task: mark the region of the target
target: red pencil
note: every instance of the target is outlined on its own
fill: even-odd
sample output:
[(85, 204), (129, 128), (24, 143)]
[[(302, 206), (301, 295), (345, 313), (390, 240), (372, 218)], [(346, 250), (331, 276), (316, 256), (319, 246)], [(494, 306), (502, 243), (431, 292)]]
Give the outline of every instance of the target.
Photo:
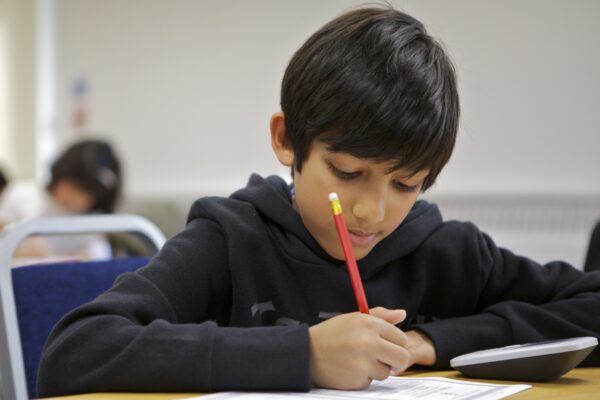
[(341, 205), (338, 197), (336, 193), (332, 193), (328, 195), (332, 206), (333, 216), (338, 234), (342, 247), (348, 271), (356, 300), (361, 313), (369, 314), (369, 308), (360, 276), (353, 250), (346, 225), (343, 215)]

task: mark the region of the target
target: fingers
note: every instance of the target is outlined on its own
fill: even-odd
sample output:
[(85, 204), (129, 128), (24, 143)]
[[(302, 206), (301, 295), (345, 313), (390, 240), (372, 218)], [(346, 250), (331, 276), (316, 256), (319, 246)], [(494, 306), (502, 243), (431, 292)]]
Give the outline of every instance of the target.
[(387, 379), (390, 376), (391, 370), (390, 366), (378, 361), (374, 361), (376, 362), (372, 365), (371, 372), (368, 377), (373, 380), (379, 380), (379, 381)]
[[(373, 310), (372, 316), (376, 317), (374, 321), (381, 340), (376, 347), (376, 357), (380, 362), (396, 372), (403, 372), (415, 362), (412, 359), (412, 355), (408, 349), (410, 346), (410, 338), (401, 330), (392, 324), (395, 322), (403, 320), (406, 316), (405, 310), (389, 310), (382, 307), (378, 307)], [(388, 371), (388, 376), (392, 372)], [(380, 371), (381, 375), (384, 372)]]
[(380, 337), (393, 344), (407, 348), (409, 345), (409, 339), (405, 333), (400, 329), (384, 320), (376, 318), (372, 320), (375, 325)]
[(410, 352), (405, 348), (386, 341), (383, 341), (377, 349), (375, 356), (380, 362), (386, 365), (391, 369), (390, 374), (403, 372), (414, 363)]
[(381, 319), (393, 325), (395, 325), (403, 321), (406, 317), (406, 311), (401, 309), (392, 310), (381, 307), (377, 307), (370, 310), (371, 315)]

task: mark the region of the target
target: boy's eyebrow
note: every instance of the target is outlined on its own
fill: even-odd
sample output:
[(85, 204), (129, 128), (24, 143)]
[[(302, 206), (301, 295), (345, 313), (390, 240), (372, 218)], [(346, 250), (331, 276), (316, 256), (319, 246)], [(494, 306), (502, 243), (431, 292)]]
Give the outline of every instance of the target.
[[(391, 174), (402, 169), (402, 167), (399, 167), (395, 165), (396, 166), (391, 167), (386, 170), (384, 174), (387, 175)], [(409, 174), (402, 177), (405, 179), (409, 179), (415, 176), (421, 172), (423, 170), (417, 170), (415, 171), (409, 172)], [(430, 173), (428, 172), (426, 176), (425, 174), (425, 178)]]
[[(413, 185), (406, 185), (413, 187), (422, 186), (429, 175), (430, 171), (426, 171), (428, 172), (419, 180), (419, 182)], [(403, 178), (401, 179), (410, 179), (414, 177), (418, 174), (424, 170), (418, 170), (401, 177)], [(393, 167), (386, 170), (385, 175), (388, 175), (393, 173), (398, 170), (401, 169), (397, 167)]]
[(364, 162), (364, 160), (358, 157), (352, 155), (352, 154), (340, 151), (334, 151), (328, 148), (325, 149), (326, 155), (327, 156), (333, 156), (350, 157), (360, 162)]
[[(361, 158), (345, 152), (334, 151), (329, 148), (327, 146), (325, 150), (327, 155), (336, 155), (344, 157), (351, 157), (361, 162), (365, 162), (365, 160)], [(396, 164), (384, 171), (384, 175), (389, 175), (403, 168)], [(402, 176), (403, 179), (408, 179), (412, 178), (421, 172), (423, 170), (418, 170), (411, 172), (407, 175)], [(417, 186), (423, 183), (429, 174), (429, 170), (426, 175), (417, 184), (411, 186)]]

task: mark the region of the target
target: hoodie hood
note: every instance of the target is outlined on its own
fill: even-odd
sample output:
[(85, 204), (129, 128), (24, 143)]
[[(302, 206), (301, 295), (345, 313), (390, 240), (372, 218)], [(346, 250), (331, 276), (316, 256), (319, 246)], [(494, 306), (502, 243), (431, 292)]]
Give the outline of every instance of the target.
[[(280, 176), (271, 176), (264, 178), (254, 173), (250, 178), (246, 187), (232, 194), (230, 198), (250, 203), (260, 213), (263, 220), (277, 227), (276, 231), (294, 236), (327, 263), (331, 263), (344, 265), (344, 262), (333, 258), (326, 253), (305, 227), (300, 216), (291, 203), (290, 187)], [(400, 226), (386, 238), (377, 244), (369, 254), (358, 262), (362, 274), (364, 278), (375, 273), (381, 268), (390, 262), (405, 256), (416, 249), (432, 232), (442, 224), (442, 217), (437, 206), (424, 200), (420, 200), (415, 203), (407, 216)]]
[[(316, 265), (323, 265), (331, 268), (332, 264), (345, 269), (345, 261), (335, 259), (327, 254), (305, 227), (299, 214), (292, 206), (289, 185), (280, 176), (270, 176), (265, 178), (253, 173), (245, 187), (232, 194), (229, 199), (215, 198), (201, 199), (193, 205), (188, 218), (188, 222), (196, 218), (205, 218), (216, 220), (221, 226), (239, 224), (245, 217), (230, 210), (246, 209), (248, 205), (267, 228), (271, 237), (277, 241), (281, 250), (296, 260)], [(369, 254), (358, 262), (362, 278), (366, 279), (376, 273), (388, 264), (409, 254), (422, 244), (442, 223), (442, 217), (436, 205), (419, 199), (414, 205), (402, 224), (386, 238), (378, 243)], [(240, 218), (225, 225), (223, 218)]]

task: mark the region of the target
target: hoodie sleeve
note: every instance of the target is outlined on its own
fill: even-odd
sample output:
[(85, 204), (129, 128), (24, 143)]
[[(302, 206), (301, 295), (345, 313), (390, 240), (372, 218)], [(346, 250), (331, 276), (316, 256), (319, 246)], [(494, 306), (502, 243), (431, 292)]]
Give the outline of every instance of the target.
[(238, 328), (219, 326), (228, 322), (231, 292), (225, 240), (219, 226), (210, 220), (192, 220), (183, 232), (167, 242), (164, 247), (148, 265), (134, 273), (124, 274), (117, 279), (113, 287), (93, 301), (72, 311), (61, 320), (50, 334), (41, 357), (38, 375), (38, 395), (53, 396), (87, 392), (126, 391), (175, 391), (202, 392), (231, 389), (246, 389), (309, 390), (308, 331), (306, 326)]
[[(440, 319), (427, 323), (419, 324), (414, 327), (427, 334), (432, 340), (436, 349), (436, 368), (447, 368), (452, 357), (474, 351), (514, 344), (582, 336), (600, 337), (600, 273), (585, 273), (563, 262), (553, 262), (541, 265), (527, 258), (516, 255), (507, 250), (498, 248), (488, 236), (480, 232), (472, 225), (468, 224), (467, 235), (462, 237), (468, 245), (462, 248), (462, 255), (457, 261), (463, 265), (457, 268), (464, 276), (465, 286), (458, 291), (461, 297), (475, 299), (471, 313)], [(581, 366), (600, 366), (600, 349), (596, 348)], [(452, 291), (451, 287), (444, 290)]]

